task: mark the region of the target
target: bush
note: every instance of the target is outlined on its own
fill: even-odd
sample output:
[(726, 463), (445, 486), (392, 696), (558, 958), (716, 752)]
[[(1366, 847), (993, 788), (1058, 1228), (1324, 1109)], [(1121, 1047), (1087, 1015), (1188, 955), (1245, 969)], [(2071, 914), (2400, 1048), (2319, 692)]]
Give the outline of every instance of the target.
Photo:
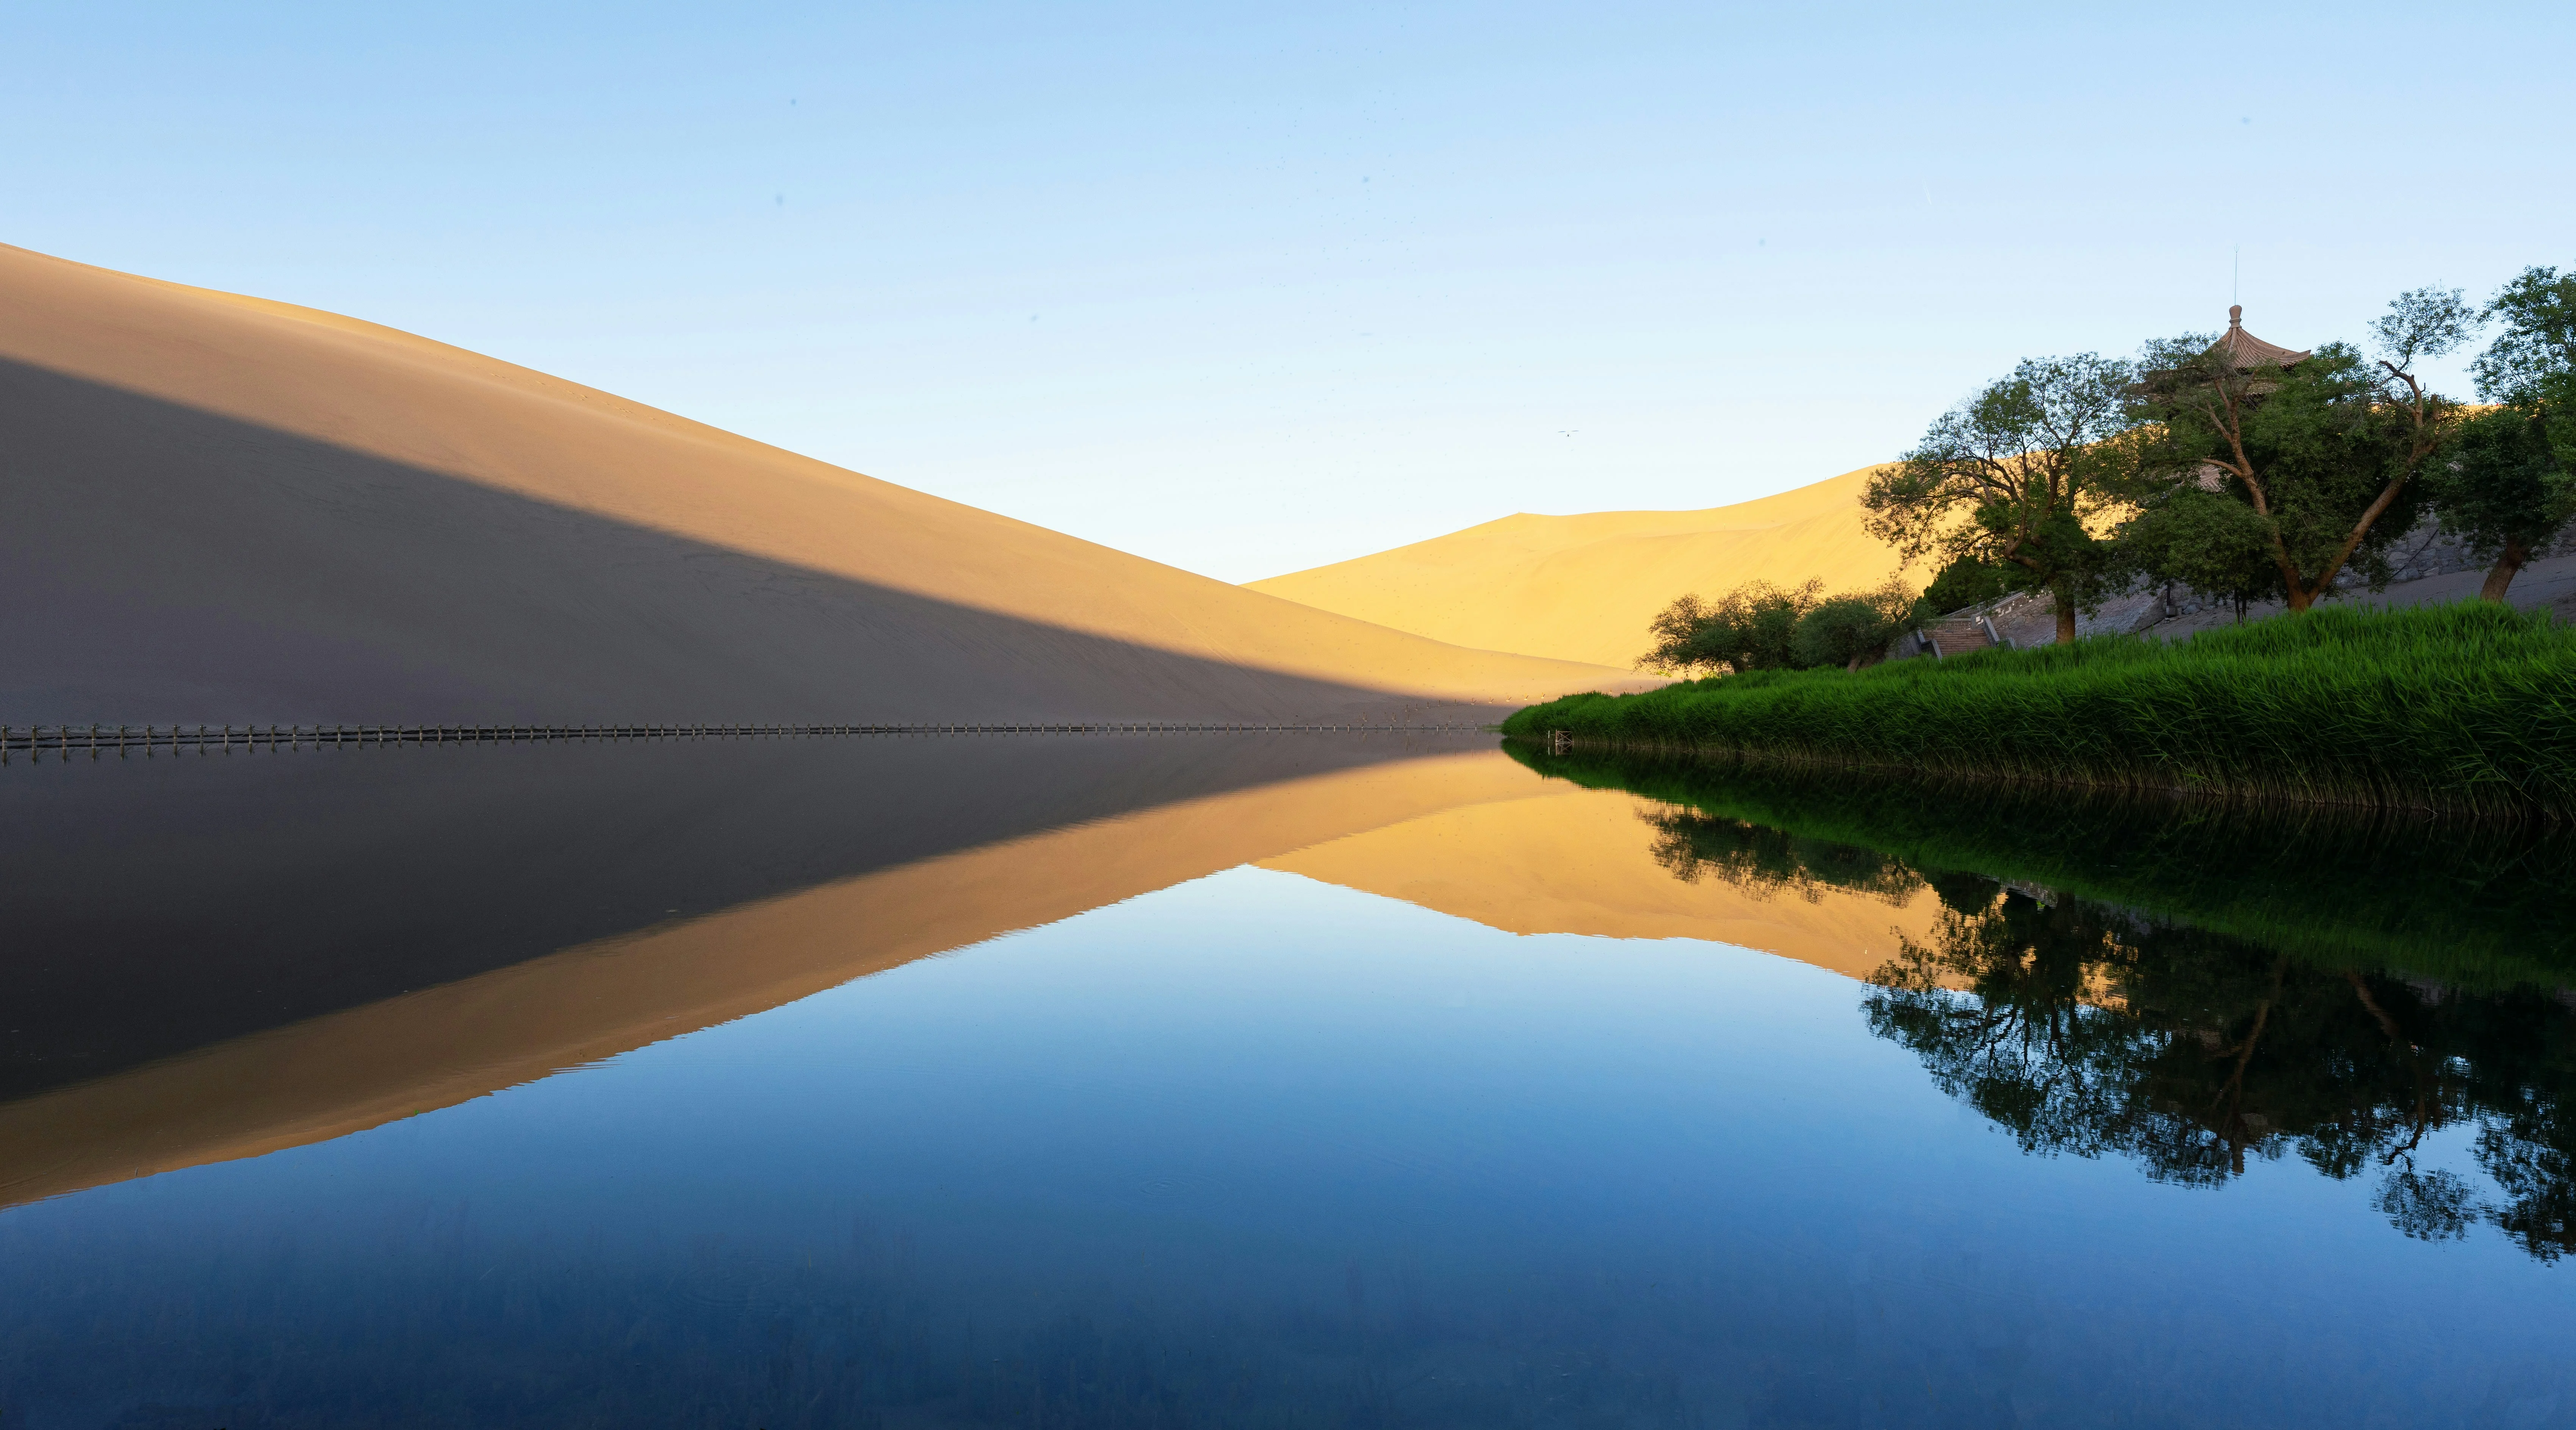
[(1901, 584), (1895, 582), (1872, 593), (1837, 597), (1821, 602), (1799, 620), (1791, 640), (1793, 663), (1799, 668), (1838, 666), (1849, 668), (1876, 661), (1909, 623), (1913, 597)]
[(1640, 666), (1664, 672), (1721, 674), (1803, 669), (1826, 664), (1845, 666), (1876, 659), (1912, 622), (1913, 596), (1897, 578), (1870, 592), (1824, 599), (1820, 580), (1785, 589), (1760, 580), (1739, 586), (1712, 603), (1686, 594), (1661, 611), (1649, 627), (1657, 645), (1638, 660)]
[(1656, 617), (1650, 628), (1658, 643), (1637, 662), (1657, 671), (1724, 673), (1796, 668), (1793, 639), (1798, 622), (1821, 600), (1822, 583), (1812, 579), (1798, 587), (1786, 590), (1764, 581), (1745, 582), (1709, 604), (1695, 595), (1683, 595)]

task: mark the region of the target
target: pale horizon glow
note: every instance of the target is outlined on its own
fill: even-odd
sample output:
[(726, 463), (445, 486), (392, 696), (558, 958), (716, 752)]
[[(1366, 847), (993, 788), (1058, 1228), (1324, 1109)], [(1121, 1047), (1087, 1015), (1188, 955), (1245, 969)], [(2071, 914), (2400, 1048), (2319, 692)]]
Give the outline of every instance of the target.
[[(2526, 264), (2576, 265), (2564, 98), (2530, 64), (2576, 41), (2576, 12), (2541, 5), (2419, 9), (2294, 6), (2205, 20), (2131, 9), (1823, 7), (1308, 7), (1286, 14), (1163, 5), (910, 9), (460, 6), (402, 14), (317, 6), (18, 9), (0, 23), (5, 242), (117, 269), (334, 310), (495, 355), (877, 476), (1235, 582), (1350, 558), (1511, 514), (1720, 506), (1893, 457), (1943, 408), (2025, 355), (2132, 352), (2147, 337), (2223, 327), (2237, 251), (2248, 329), (2293, 348), (2353, 338), (2399, 290), (2440, 283), (2481, 299)], [(2467, 397), (2463, 362), (2435, 374)]]

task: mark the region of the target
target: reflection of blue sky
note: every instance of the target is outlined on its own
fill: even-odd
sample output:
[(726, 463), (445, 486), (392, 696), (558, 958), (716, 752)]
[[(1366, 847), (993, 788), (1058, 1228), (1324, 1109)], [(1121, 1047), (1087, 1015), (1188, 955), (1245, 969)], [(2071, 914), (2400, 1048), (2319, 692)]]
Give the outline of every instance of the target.
[[(1296, 877), (1244, 868), (911, 966), (582, 1070), (338, 1141), (96, 1190), (0, 1215), (0, 1345), (56, 1345), (43, 1375), (4, 1359), (11, 1412), (113, 1401), (113, 1383), (80, 1386), (81, 1336), (152, 1353), (153, 1374), (281, 1349), (417, 1305), (398, 1364), (351, 1362), (346, 1376), (394, 1392), (407, 1376), (467, 1379), (496, 1359), (567, 1357), (590, 1322), (619, 1315), (755, 1339), (823, 1307), (877, 1296), (943, 1356), (970, 1317), (990, 1344), (1069, 1313), (1171, 1346), (1211, 1342), (1265, 1374), (1346, 1374), (1357, 1364), (1420, 1379), (1418, 1411), (1482, 1384), (1533, 1395), (1529, 1366), (1577, 1366), (1604, 1403), (1669, 1392), (1716, 1415), (1859, 1417), (1930, 1403), (1967, 1422), (2007, 1401), (2040, 1422), (2093, 1423), (2133, 1410), (2149, 1423), (2455, 1424), (2568, 1391), (2569, 1268), (2538, 1265), (2489, 1232), (2437, 1247), (2400, 1238), (2366, 1205), (2372, 1188), (2273, 1162), (2217, 1193), (2155, 1186), (2125, 1162), (2032, 1158), (1930, 1087), (1910, 1054), (1867, 1034), (1854, 983), (1801, 965), (1711, 944), (1515, 936)], [(493, 1285), (546, 1313), (503, 1338), (511, 1313)], [(213, 1402), (211, 1389), (170, 1382), (152, 1393), (172, 1403)]]
[(2235, 247), (2253, 331), (2292, 346), (2351, 335), (2397, 290), (2438, 281), (2486, 292), (2524, 263), (2566, 263), (2571, 195), (2560, 76), (2513, 59), (2570, 52), (2570, 7), (2233, 6), (2222, 19), (2157, 7), (2045, 4), (1053, 6), (322, 5), (11, 7), (0, 88), (8, 241), (103, 264), (346, 311), (516, 360), (869, 472), (1233, 580), (1271, 575), (1524, 510), (1709, 506), (1888, 459), (1946, 404), (2027, 354), (2131, 350), (2145, 336), (2223, 325)]

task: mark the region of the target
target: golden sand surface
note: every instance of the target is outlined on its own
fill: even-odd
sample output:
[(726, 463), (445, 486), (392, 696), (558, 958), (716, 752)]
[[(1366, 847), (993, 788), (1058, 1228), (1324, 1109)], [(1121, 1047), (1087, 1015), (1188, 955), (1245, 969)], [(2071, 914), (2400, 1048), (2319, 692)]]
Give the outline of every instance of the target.
[(1941, 912), (1936, 895), (1920, 886), (1897, 902), (1841, 889), (1763, 891), (1706, 875), (1687, 882), (1652, 860), (1655, 831), (1642, 816), (1657, 807), (1630, 794), (1551, 783), (1522, 797), (1450, 808), (1262, 860), (1261, 866), (1404, 901), (1517, 934), (1565, 933), (1624, 939), (1694, 938), (1755, 949), (1863, 979), (1896, 954), (1898, 934), (1927, 941)]
[(1188, 718), (1316, 719), (1453, 704), (1491, 711), (1621, 678), (1598, 666), (1461, 648), (1216, 581), (823, 463), (528, 369), (352, 318), (160, 282), (0, 246), (0, 423), (9, 434), (12, 511), (0, 534), (0, 708), (19, 721), (804, 721)]
[(1814, 577), (1835, 593), (1877, 586), (1898, 570), (1895, 552), (1863, 531), (1859, 496), (1873, 467), (1757, 500), (1696, 511), (1628, 511), (1559, 516), (1518, 514), (1412, 545), (1250, 583), (1247, 588), (1447, 642), (1624, 668), (1649, 646), (1648, 623), (1657, 612), (1685, 592), (1709, 597), (1756, 578), (1792, 587)]

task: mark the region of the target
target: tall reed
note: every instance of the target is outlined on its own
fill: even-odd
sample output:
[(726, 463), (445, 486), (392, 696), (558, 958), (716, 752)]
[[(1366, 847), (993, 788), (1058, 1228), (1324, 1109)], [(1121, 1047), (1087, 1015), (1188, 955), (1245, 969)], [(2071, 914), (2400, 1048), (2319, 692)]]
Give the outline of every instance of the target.
[(2183, 790), (2249, 799), (2576, 817), (2576, 628), (2481, 601), (2399, 610), (2331, 607), (2203, 633), (2186, 642), (2110, 636), (2026, 651), (1989, 651), (1943, 661), (1908, 659), (1857, 671), (1760, 672), (1689, 682), (1631, 696), (1576, 695), (1514, 713), (1504, 731), (1533, 738), (1560, 729), (1585, 742), (1718, 751), (1835, 768), (1896, 770), (2117, 789)]

